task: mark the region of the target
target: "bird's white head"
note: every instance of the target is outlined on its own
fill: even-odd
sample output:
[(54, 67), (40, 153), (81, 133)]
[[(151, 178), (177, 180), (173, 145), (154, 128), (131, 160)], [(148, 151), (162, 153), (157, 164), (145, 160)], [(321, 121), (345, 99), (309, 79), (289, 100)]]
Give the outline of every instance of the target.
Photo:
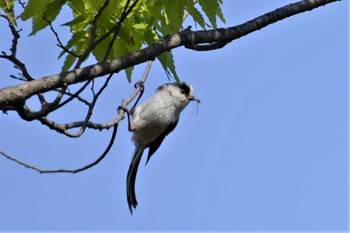
[(157, 89), (157, 92), (161, 92), (169, 96), (174, 100), (173, 102), (178, 104), (182, 109), (185, 108), (190, 101), (195, 101), (199, 103), (200, 103), (200, 100), (196, 98), (193, 94), (193, 90), (192, 86), (184, 82), (180, 82), (182, 83), (168, 83), (161, 86)]

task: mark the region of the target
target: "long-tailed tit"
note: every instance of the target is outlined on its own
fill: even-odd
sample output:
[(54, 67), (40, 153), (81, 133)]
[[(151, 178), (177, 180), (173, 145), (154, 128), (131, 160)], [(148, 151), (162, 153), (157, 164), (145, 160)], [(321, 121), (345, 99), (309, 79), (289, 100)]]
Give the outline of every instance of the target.
[(193, 89), (190, 85), (183, 83), (171, 83), (165, 84), (159, 87), (154, 95), (148, 99), (143, 103), (131, 111), (132, 119), (129, 123), (129, 130), (133, 132), (132, 140), (135, 145), (135, 149), (131, 163), (127, 175), (127, 199), (130, 211), (137, 207), (137, 203), (135, 191), (135, 181), (138, 167), (143, 153), (146, 148), (149, 148), (146, 164), (147, 164), (152, 155), (156, 152), (166, 136), (175, 128), (179, 120), (180, 114), (190, 101), (200, 102), (197, 98), (193, 96)]

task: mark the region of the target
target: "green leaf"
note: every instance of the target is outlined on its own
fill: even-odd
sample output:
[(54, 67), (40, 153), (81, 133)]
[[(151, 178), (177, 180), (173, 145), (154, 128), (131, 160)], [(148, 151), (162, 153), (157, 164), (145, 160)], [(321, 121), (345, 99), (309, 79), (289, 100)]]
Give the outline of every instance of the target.
[[(88, 46), (88, 40), (80, 40), (75, 44), (73, 49), (71, 49), (71, 51), (78, 55), (83, 53), (86, 49)], [(71, 54), (68, 54), (66, 58), (64, 66), (62, 67), (63, 71), (65, 71), (69, 69), (74, 63), (77, 58)], [(87, 59), (90, 54), (85, 58)]]
[(174, 1), (165, 1), (163, 2), (164, 10), (164, 15), (165, 19), (166, 20), (162, 21), (162, 25), (164, 28), (163, 35), (172, 34), (176, 33), (180, 31), (182, 26), (184, 12), (185, 8), (186, 0), (178, 0)]
[(79, 15), (84, 14), (86, 13), (85, 9), (84, 2), (79, 0), (80, 1), (68, 1), (67, 3), (70, 8), (72, 8), (73, 13)]
[(144, 23), (136, 23), (138, 24), (134, 24), (133, 27), (135, 29), (137, 29), (142, 30), (147, 28), (147, 25)]
[(66, 57), (66, 59), (62, 68), (62, 71), (66, 71), (69, 70), (76, 60), (77, 58), (74, 56), (70, 54)]
[(198, 0), (199, 4), (204, 12), (208, 18), (213, 28), (217, 28), (216, 16), (220, 16), (219, 17), (224, 23), (224, 19), (220, 8), (220, 2), (222, 5), (222, 1), (220, 0)]
[[(86, 35), (87, 38), (88, 33), (84, 31), (79, 31), (81, 32), (74, 33), (71, 39), (70, 39), (65, 47), (66, 49), (70, 49), (69, 50), (79, 42), (83, 40)], [(58, 58), (59, 58), (64, 54), (67, 52), (63, 51), (62, 51), (59, 56)]]
[(55, 0), (53, 1), (47, 5), (47, 7), (44, 13), (44, 16), (51, 22), (53, 22), (54, 21), (61, 10), (63, 5), (65, 4), (66, 0)]
[(25, 21), (39, 14), (42, 15), (47, 6), (50, 2), (50, 0), (29, 0), (27, 5), (22, 15), (21, 16), (22, 20)]
[(84, 14), (82, 15), (78, 15), (72, 20), (61, 25), (64, 26), (75, 27), (81, 25), (82, 25), (81, 29), (85, 28), (87, 24), (88, 20), (87, 16)]
[(175, 69), (175, 64), (173, 56), (171, 52), (166, 52), (157, 57), (157, 58), (160, 62), (163, 68), (166, 73), (168, 79), (171, 80), (173, 77), (177, 82), (180, 81), (180, 78), (179, 78)]
[(222, 22), (226, 24), (226, 20), (225, 19), (222, 11), (220, 7), (218, 7), (217, 10), (217, 15), (220, 19)]
[[(48, 22), (46, 20), (47, 20), (51, 22), (53, 22), (59, 13), (62, 7), (65, 3), (65, 0), (55, 0), (46, 5), (46, 9), (45, 10), (41, 12), (36, 12), (38, 13), (33, 16), (32, 15), (33, 21), (33, 26), (32, 31), (29, 35), (33, 35), (37, 32), (43, 29), (48, 26)], [(45, 20), (44, 20), (44, 18), (47, 19)], [(41, 1), (43, 0), (39, 0)]]
[[(128, 53), (139, 50), (144, 45), (150, 45), (166, 35), (177, 33), (182, 29), (184, 12), (187, 11), (191, 16), (196, 24), (205, 29), (208, 27), (217, 27), (217, 19), (225, 22), (221, 9), (222, 0), (199, 0), (199, 4), (195, 4), (194, 0), (143, 0), (138, 2), (130, 13), (122, 23), (118, 31), (114, 31), (94, 47), (91, 53), (97, 61), (102, 61), (105, 57), (110, 44), (115, 36), (113, 45), (107, 59), (113, 59), (118, 58)], [(69, 27), (72, 34), (65, 47), (71, 51), (78, 55), (84, 53), (88, 46), (93, 42), (92, 39), (97, 39), (104, 38), (107, 32), (114, 28), (119, 21), (126, 3), (134, 4), (134, 1), (126, 0), (28, 0), (28, 4), (25, 9), (21, 19), (25, 20), (32, 19), (33, 23), (32, 35), (48, 26), (48, 24), (43, 17), (53, 23), (65, 3), (71, 10), (72, 18), (68, 18), (63, 25)], [(157, 57), (166, 73), (168, 79), (174, 79), (179, 80), (175, 67), (173, 56), (171, 52), (167, 52)], [(66, 56), (63, 67), (65, 71), (73, 66), (77, 59), (71, 54), (62, 51), (58, 57)], [(130, 82), (133, 68), (129, 68), (125, 70), (127, 78)], [(106, 3), (108, 4), (101, 12), (101, 7)], [(3, 8), (5, 4), (1, 4), (5, 0), (0, 0), (0, 4)], [(96, 22), (96, 28), (92, 24)], [(6, 0), (11, 2), (16, 0)]]
[(121, 28), (120, 29), (119, 36), (127, 45), (132, 46), (133, 42), (133, 33), (134, 29), (133, 26), (133, 22), (130, 20), (126, 20), (123, 24)]
[[(105, 57), (109, 46), (110, 40), (111, 37), (108, 37), (108, 38), (104, 40), (96, 46), (97, 47), (93, 50), (93, 54), (97, 60), (97, 61), (101, 62)], [(108, 58), (111, 58), (112, 53), (110, 53)]]
[(152, 45), (150, 44), (156, 43), (154, 42), (160, 39), (158, 38), (162, 37), (154, 30), (149, 30), (145, 32), (144, 36), (144, 40), (147, 45)]
[(145, 12), (149, 12), (150, 15), (156, 19), (163, 17), (162, 10), (162, 4), (163, 0), (153, 0), (152, 2), (151, 0), (149, 4), (145, 4), (144, 8), (145, 10)]
[(118, 58), (130, 52), (130, 51), (124, 41), (120, 39), (117, 39), (114, 44), (113, 47), (113, 58)]
[(100, 8), (102, 5), (102, 1), (98, 0), (84, 0), (85, 10), (90, 11), (92, 11), (97, 12)]
[(118, 1), (120, 0), (109, 0), (109, 5), (104, 9), (103, 13), (100, 17), (97, 23), (98, 27), (104, 28), (105, 29), (110, 28), (115, 25), (118, 20), (118, 18), (121, 14), (121, 9), (120, 9), (117, 7), (119, 2)]
[(131, 83), (131, 79), (133, 70), (134, 70), (134, 66), (130, 67), (125, 69), (125, 74), (126, 72), (128, 82)]
[(204, 29), (206, 29), (206, 24), (203, 16), (198, 9), (194, 7), (194, 4), (192, 0), (191, 2), (187, 2), (186, 7), (187, 12), (190, 14), (195, 22), (196, 23), (197, 23)]

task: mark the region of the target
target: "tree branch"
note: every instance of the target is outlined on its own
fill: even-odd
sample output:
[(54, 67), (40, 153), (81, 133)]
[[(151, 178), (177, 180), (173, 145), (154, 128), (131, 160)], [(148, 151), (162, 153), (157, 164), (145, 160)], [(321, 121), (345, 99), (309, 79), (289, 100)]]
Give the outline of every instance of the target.
[(92, 167), (96, 165), (107, 155), (111, 148), (115, 140), (116, 135), (118, 126), (118, 124), (117, 123), (114, 127), (111, 138), (107, 147), (103, 153), (98, 157), (98, 159), (91, 163), (87, 165), (77, 169), (64, 169), (48, 170), (39, 168), (19, 160), (0, 150), (0, 154), (1, 154), (8, 159), (9, 159), (25, 167), (30, 169), (35, 170), (41, 173), (77, 173), (83, 171)]
[[(111, 148), (115, 140), (116, 135), (119, 121), (124, 118), (124, 113), (123, 109), (126, 109), (126, 107), (137, 95), (141, 89), (141, 85), (137, 85), (135, 89), (131, 96), (127, 99), (123, 100), (120, 110), (117, 117), (109, 124), (114, 127), (112, 135), (109, 143), (107, 147), (103, 153), (98, 157), (98, 159), (91, 163), (80, 168), (71, 170), (69, 169), (64, 169), (48, 170), (39, 168), (24, 162), (11, 156), (5, 152), (0, 150), (0, 154), (9, 159), (25, 167), (30, 169), (35, 170), (41, 173), (77, 173), (88, 169), (96, 165), (107, 155)], [(151, 60), (147, 66), (145, 70), (144, 74), (140, 82), (144, 83), (147, 79), (152, 64)], [(105, 84), (99, 91), (96, 95), (98, 96), (103, 90), (107, 85), (109, 80), (106, 80)], [(89, 126), (89, 122), (87, 123), (82, 121), (81, 125)], [(106, 127), (102, 127), (102, 129)]]
[(130, 53), (117, 59), (100, 63), (82, 68), (75, 69), (71, 71), (45, 77), (22, 84), (6, 88), (0, 89), (0, 110), (6, 108), (6, 105), (14, 105), (23, 104), (25, 100), (36, 94), (45, 92), (69, 85), (86, 81), (112, 73), (116, 73), (129, 67), (154, 59), (162, 53), (181, 46), (185, 46), (198, 45), (218, 42), (221, 43), (229, 43), (234, 40), (288, 17), (334, 2), (339, 0), (306, 0), (285, 6), (263, 15), (238, 26), (214, 30), (200, 31), (193, 32), (188, 28), (172, 36), (169, 36), (152, 45), (138, 51)]
[(63, 50), (65, 52), (75, 57), (79, 57), (79, 56), (65, 47), (62, 42), (58, 34), (54, 28), (50, 20), (48, 20), (45, 16), (44, 14), (43, 19), (44, 20), (48, 23), (48, 24), (57, 41), (57, 46)]

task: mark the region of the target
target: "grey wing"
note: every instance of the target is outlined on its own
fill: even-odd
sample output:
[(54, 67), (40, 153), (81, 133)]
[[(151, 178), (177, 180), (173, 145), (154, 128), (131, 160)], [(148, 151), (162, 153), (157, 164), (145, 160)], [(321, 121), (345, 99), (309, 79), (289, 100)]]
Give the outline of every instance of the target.
[(169, 124), (165, 131), (156, 138), (149, 146), (149, 150), (147, 159), (146, 164), (147, 164), (151, 157), (157, 150), (160, 146), (164, 139), (168, 134), (174, 130), (178, 123), (178, 119), (170, 124)]

